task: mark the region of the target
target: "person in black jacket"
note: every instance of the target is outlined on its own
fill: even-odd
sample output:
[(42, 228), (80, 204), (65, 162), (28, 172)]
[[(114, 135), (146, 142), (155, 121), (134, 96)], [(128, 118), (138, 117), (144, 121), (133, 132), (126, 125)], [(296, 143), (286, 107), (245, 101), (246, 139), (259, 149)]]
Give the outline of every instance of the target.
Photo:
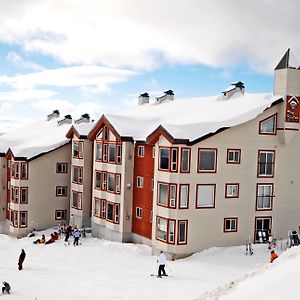
[(18, 269), (21, 270), (23, 269), (23, 263), (25, 259), (26, 255), (25, 251), (24, 250), (23, 248), (19, 257), (18, 265)]
[(3, 284), (4, 286), (2, 288), (2, 293), (6, 293), (5, 292), (9, 294), (10, 294), (11, 287), (10, 287), (9, 283), (4, 281)]

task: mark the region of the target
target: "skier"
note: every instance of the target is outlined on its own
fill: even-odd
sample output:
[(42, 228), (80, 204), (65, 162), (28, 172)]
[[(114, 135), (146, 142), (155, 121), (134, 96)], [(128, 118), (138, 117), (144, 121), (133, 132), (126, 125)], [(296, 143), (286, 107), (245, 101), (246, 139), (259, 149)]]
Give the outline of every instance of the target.
[(44, 244), (45, 242), (45, 235), (43, 234), (41, 238), (36, 240), (37, 241), (32, 242), (35, 244), (40, 243), (40, 244)]
[(2, 288), (2, 293), (6, 293), (5, 292), (9, 294), (10, 294), (11, 287), (10, 287), (9, 283), (4, 281), (3, 284), (4, 286)]
[(162, 276), (168, 276), (165, 271), (166, 260), (166, 256), (164, 254), (162, 250), (160, 253), (160, 255), (157, 261), (159, 263), (158, 276), (160, 278), (162, 278)]
[(80, 231), (79, 231), (77, 228), (73, 234), (74, 238), (74, 240), (73, 245), (76, 246), (77, 245), (78, 246), (79, 239), (81, 235)]
[(272, 264), (274, 260), (278, 258), (278, 256), (274, 250), (271, 250), (270, 264), (271, 262)]
[(23, 269), (23, 263), (25, 259), (26, 255), (25, 251), (24, 250), (23, 248), (19, 257), (18, 265), (18, 269), (21, 270)]

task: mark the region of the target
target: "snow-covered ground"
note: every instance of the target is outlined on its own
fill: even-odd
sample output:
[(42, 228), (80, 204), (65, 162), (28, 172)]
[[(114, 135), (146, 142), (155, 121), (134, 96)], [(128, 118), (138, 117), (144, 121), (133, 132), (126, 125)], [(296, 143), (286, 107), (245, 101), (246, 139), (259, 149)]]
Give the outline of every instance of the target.
[[(269, 264), (269, 253), (266, 245), (254, 245), (254, 256), (245, 256), (245, 247), (211, 248), (184, 259), (168, 262), (166, 270), (170, 277), (160, 278), (149, 276), (157, 272), (156, 257), (151, 256), (150, 246), (131, 244), (123, 244), (89, 237), (82, 239), (82, 244), (77, 247), (64, 245), (63, 238), (50, 245), (36, 245), (32, 243), (35, 238), (14, 239), (5, 235), (0, 235), (0, 282), (7, 281), (12, 285), (12, 295), (1, 295), (13, 299), (29, 299), (33, 300), (54, 299), (153, 299), (157, 300), (163, 299), (261, 299), (269, 297), (273, 299), (284, 299), (288, 291), (293, 291), (297, 286), (296, 282), (300, 267), (300, 249), (295, 247), (284, 253), (279, 252), (280, 257), (273, 264)], [(17, 267), (18, 257), (23, 247), (27, 254), (24, 264), (24, 269), (20, 272)], [(45, 232), (48, 240), (51, 230), (44, 232), (39, 232), (38, 237)]]

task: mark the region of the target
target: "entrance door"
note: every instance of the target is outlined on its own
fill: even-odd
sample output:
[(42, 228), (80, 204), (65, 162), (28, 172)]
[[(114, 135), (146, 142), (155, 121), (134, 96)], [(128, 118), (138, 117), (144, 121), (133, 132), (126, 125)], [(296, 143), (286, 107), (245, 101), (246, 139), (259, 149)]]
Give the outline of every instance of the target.
[(271, 217), (256, 217), (255, 220), (255, 242), (258, 243), (267, 243), (271, 232), (271, 221), (272, 221)]

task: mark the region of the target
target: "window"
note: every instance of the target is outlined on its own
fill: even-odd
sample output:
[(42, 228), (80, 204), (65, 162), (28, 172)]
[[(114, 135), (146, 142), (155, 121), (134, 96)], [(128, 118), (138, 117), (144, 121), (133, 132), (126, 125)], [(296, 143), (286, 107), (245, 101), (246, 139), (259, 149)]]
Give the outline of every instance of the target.
[(59, 173), (67, 173), (68, 169), (67, 166), (69, 165), (66, 163), (57, 163), (56, 168), (56, 172)]
[(257, 206), (257, 210), (268, 210), (272, 209), (273, 190), (273, 185), (271, 184), (258, 184), (257, 187), (257, 202), (256, 200)]
[(67, 216), (67, 210), (56, 210), (55, 213), (55, 220), (66, 220)]
[(21, 187), (20, 190), (20, 203), (23, 204), (29, 203), (28, 202), (28, 187)]
[(116, 191), (115, 190), (115, 174), (109, 173), (108, 174), (108, 180), (107, 191), (112, 192)]
[(107, 126), (104, 126), (103, 129), (103, 139), (106, 141), (108, 141), (109, 133)]
[(14, 178), (15, 174), (15, 163), (13, 162), (11, 162), (11, 177)]
[(182, 173), (186, 173), (190, 172), (190, 149), (188, 148), (181, 148), (181, 165), (180, 170)]
[(152, 157), (155, 158), (155, 145), (152, 150)]
[(109, 144), (108, 146), (108, 150), (109, 154), (108, 157), (108, 161), (112, 163), (115, 163), (116, 159), (116, 144)]
[(121, 145), (117, 145), (117, 164), (121, 164), (122, 156), (121, 157), (122, 153), (122, 149)]
[(113, 204), (108, 202), (107, 205), (107, 220), (112, 221), (113, 221), (113, 210), (114, 206)]
[(103, 200), (102, 198), (101, 203), (101, 213), (100, 217), (104, 219), (106, 218), (106, 200)]
[(120, 214), (120, 205), (118, 204), (113, 205), (115, 206), (115, 218), (114, 223), (119, 224)]
[(144, 150), (145, 150), (144, 146), (138, 146), (138, 156), (140, 157), (144, 157)]
[(20, 211), (20, 227), (24, 228), (27, 227), (28, 212), (26, 211)]
[(56, 189), (56, 196), (67, 196), (67, 186), (57, 186)]
[(97, 141), (96, 146), (96, 152), (95, 156), (97, 161), (102, 161), (102, 143), (98, 143)]
[(82, 184), (83, 174), (83, 167), (75, 166), (73, 166), (73, 182), (78, 184)]
[(100, 202), (101, 200), (97, 198), (95, 198), (95, 203), (94, 212), (94, 216), (99, 217), (100, 217), (100, 212), (101, 202)]
[(239, 184), (226, 184), (225, 187), (225, 197), (228, 198), (238, 198), (239, 196)]
[(158, 204), (164, 206), (170, 207), (171, 208), (175, 208), (176, 206), (177, 184), (162, 183), (158, 183)]
[(176, 202), (177, 186), (175, 185), (170, 185), (170, 192), (169, 199), (170, 197), (169, 205), (170, 207), (175, 208), (176, 206)]
[(99, 189), (101, 189), (101, 172), (97, 171), (95, 173), (95, 187)]
[(26, 162), (22, 162), (21, 165), (21, 179), (28, 179), (28, 164)]
[(171, 171), (176, 172), (177, 170), (178, 153), (178, 149), (176, 148), (172, 148), (171, 151), (172, 151), (171, 162)]
[(186, 244), (187, 242), (187, 227), (188, 221), (186, 220), (182, 220), (178, 221), (178, 244)]
[(273, 177), (274, 175), (274, 163), (275, 151), (263, 151), (259, 150), (258, 155), (258, 176), (261, 177)]
[(102, 172), (102, 190), (104, 190), (105, 191), (107, 187), (107, 173), (106, 172)]
[(11, 225), (15, 227), (18, 227), (18, 211), (11, 210), (10, 213), (10, 217)]
[(15, 195), (14, 197), (15, 193), (15, 187), (11, 186), (11, 193), (10, 198), (11, 202), (14, 202), (15, 200)]
[(20, 172), (18, 171), (20, 171), (19, 167), (20, 169), (20, 163), (15, 162), (15, 179), (19, 179)]
[(224, 232), (237, 232), (237, 218), (235, 217), (233, 218), (225, 218), (224, 221)]
[(82, 209), (82, 192), (72, 191), (72, 207), (76, 209)]
[(214, 208), (215, 206), (215, 193), (216, 185), (214, 184), (209, 185), (201, 184), (197, 184), (196, 201), (196, 208)]
[(102, 145), (104, 146), (103, 149), (103, 161), (106, 162), (107, 162), (107, 157), (108, 149), (108, 145), (106, 144)]
[(170, 151), (170, 149), (166, 148), (160, 148), (160, 160), (159, 169), (164, 170), (169, 170)]
[(140, 219), (142, 219), (142, 208), (138, 207), (136, 207), (136, 217)]
[(137, 176), (137, 187), (139, 188), (143, 188), (143, 177), (139, 176)]
[(19, 203), (19, 188), (17, 187), (15, 187), (15, 202), (18, 203)]
[(216, 158), (217, 150), (215, 149), (199, 149), (198, 158), (198, 172), (216, 172)]
[(261, 121), (260, 120), (259, 127), (259, 133), (262, 134), (269, 134), (273, 135), (276, 134), (276, 115), (274, 115), (270, 117)]
[(171, 243), (174, 244), (175, 242), (175, 221), (173, 220), (169, 220), (168, 236), (168, 240), (170, 244)]
[(73, 157), (76, 158), (83, 158), (83, 142), (81, 141), (74, 141), (73, 144)]
[(189, 198), (189, 185), (187, 184), (180, 184), (180, 188), (179, 203), (179, 208), (188, 208)]
[(121, 182), (121, 175), (120, 174), (116, 174), (116, 193), (119, 194), (120, 194)]
[(240, 163), (241, 151), (240, 149), (227, 149), (227, 163), (234, 164), (238, 164)]
[(161, 218), (162, 217), (157, 217), (157, 239), (167, 242), (167, 219)]

